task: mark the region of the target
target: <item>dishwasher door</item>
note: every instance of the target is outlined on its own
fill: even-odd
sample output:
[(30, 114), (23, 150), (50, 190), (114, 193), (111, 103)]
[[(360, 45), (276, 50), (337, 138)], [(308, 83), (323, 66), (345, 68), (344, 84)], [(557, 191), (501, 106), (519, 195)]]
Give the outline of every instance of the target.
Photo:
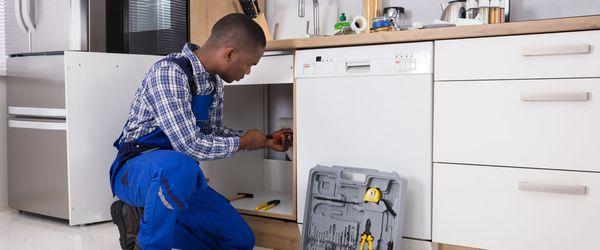
[(297, 154), (298, 212), (298, 221), (302, 223), (305, 206), (307, 186), (310, 169), (318, 164), (368, 168), (397, 173), (408, 180), (408, 200), (404, 236), (417, 239), (431, 240), (432, 112), (432, 74), (407, 74), (405, 75), (327, 77), (299, 78), (296, 83)]

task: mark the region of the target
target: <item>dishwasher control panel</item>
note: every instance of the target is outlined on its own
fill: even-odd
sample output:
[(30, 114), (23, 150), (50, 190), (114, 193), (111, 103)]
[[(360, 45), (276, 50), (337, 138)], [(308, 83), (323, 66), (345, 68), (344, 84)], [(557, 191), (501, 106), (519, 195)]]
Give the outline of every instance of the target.
[(328, 77), (358, 75), (386, 75), (409, 74), (433, 74), (433, 42), (416, 43), (362, 46), (356, 47), (333, 48), (325, 49), (303, 50), (296, 52), (295, 73), (295, 78), (310, 77)]
[(396, 54), (394, 62), (394, 71), (396, 72), (400, 72), (405, 73), (412, 72), (417, 70), (417, 61), (416, 56), (413, 52), (409, 54)]

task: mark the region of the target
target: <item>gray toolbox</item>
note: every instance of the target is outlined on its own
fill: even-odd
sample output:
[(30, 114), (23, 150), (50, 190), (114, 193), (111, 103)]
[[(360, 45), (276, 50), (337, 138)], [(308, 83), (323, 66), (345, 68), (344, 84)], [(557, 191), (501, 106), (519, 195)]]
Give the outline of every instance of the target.
[(306, 250), (319, 249), (330, 249), (334, 250), (343, 249), (360, 249), (362, 240), (364, 250), (401, 249), (401, 243), (405, 214), (406, 180), (402, 178), (396, 173), (381, 172), (377, 170), (335, 166), (331, 167), (317, 165), (310, 171), (305, 210), (302, 239), (302, 249)]

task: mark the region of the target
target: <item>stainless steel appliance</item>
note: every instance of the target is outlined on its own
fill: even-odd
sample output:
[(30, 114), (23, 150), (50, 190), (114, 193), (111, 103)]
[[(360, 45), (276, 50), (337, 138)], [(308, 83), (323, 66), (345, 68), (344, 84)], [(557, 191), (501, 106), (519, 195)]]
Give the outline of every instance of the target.
[[(105, 51), (105, 0), (8, 0), (6, 4), (5, 18), (6, 26), (6, 50), (10, 57), (7, 60), (8, 147), (8, 198), (9, 206), (15, 209), (65, 219), (72, 219), (71, 215), (69, 191), (75, 187), (69, 187), (68, 180), (69, 171), (68, 166), (67, 127), (68, 118), (66, 107), (65, 70), (64, 51)], [(91, 194), (99, 197), (110, 196), (110, 191)], [(97, 219), (83, 220), (86, 224)]]
[(440, 19), (447, 22), (454, 23), (460, 18), (466, 18), (466, 0), (453, 0), (455, 1), (451, 1), (446, 4), (442, 3), (442, 13)]
[(185, 43), (189, 41), (189, 34), (188, 30), (189, 18), (189, 0), (111, 0), (106, 2), (107, 20), (107, 52), (120, 53), (162, 55), (170, 53), (179, 52)]

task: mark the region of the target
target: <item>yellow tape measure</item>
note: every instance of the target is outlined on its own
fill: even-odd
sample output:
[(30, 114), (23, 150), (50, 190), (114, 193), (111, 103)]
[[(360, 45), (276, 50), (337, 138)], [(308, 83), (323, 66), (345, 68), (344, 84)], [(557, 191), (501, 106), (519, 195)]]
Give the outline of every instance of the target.
[(366, 192), (364, 196), (364, 201), (367, 202), (371, 202), (378, 203), (381, 199), (382, 195), (381, 190), (375, 187), (370, 187)]

